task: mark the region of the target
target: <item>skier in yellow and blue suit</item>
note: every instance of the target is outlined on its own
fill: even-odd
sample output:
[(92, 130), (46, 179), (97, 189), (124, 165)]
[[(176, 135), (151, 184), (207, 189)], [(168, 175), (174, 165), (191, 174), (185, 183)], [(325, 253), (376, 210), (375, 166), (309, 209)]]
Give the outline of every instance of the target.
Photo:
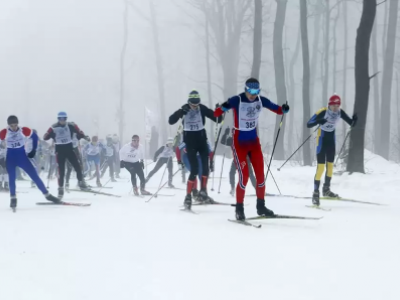
[(317, 158), (317, 171), (314, 180), (314, 190), (312, 200), (313, 205), (320, 206), (320, 195), (319, 190), (321, 178), (326, 166), (325, 180), (322, 191), (324, 197), (330, 197), (335, 198), (339, 196), (330, 190), (330, 186), (333, 173), (333, 166), (335, 154), (336, 141), (335, 140), (335, 131), (338, 121), (342, 119), (353, 128), (356, 124), (357, 120), (357, 114), (354, 114), (352, 118), (347, 115), (345, 111), (340, 108), (341, 100), (338, 95), (334, 95), (329, 98), (328, 107), (322, 108), (316, 112), (308, 122), (306, 127), (311, 128), (319, 124), (319, 127), (317, 137), (317, 146), (316, 150)]

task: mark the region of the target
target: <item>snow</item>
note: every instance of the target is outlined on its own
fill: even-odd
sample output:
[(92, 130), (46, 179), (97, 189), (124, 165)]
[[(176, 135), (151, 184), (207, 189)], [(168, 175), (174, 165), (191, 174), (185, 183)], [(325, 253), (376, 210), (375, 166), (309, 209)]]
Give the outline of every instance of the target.
[[(114, 187), (103, 191), (123, 195), (117, 198), (73, 192), (65, 195), (65, 201), (92, 202), (92, 207), (38, 206), (34, 202), (44, 201), (39, 191), (29, 187), (29, 182), (18, 182), (18, 212), (13, 214), (8, 208), (9, 198), (7, 194), (0, 194), (0, 235), (2, 243), (0, 249), (0, 299), (15, 300), (59, 300), (160, 299), (164, 300), (245, 299), (335, 300), (340, 299), (400, 299), (400, 291), (397, 286), (400, 272), (400, 252), (399, 217), (400, 167), (367, 152), (367, 174), (345, 174), (333, 177), (332, 190), (345, 197), (388, 204), (385, 207), (330, 201), (321, 202), (333, 210), (328, 212), (306, 208), (310, 200), (279, 197), (266, 197), (267, 205), (277, 213), (307, 216), (324, 216), (320, 221), (286, 220), (259, 221), (264, 227), (258, 229), (227, 222), (233, 215), (234, 208), (226, 206), (194, 206), (199, 215), (179, 212), (186, 191), (165, 189), (162, 194), (175, 194), (174, 198), (160, 196), (146, 203), (144, 199), (131, 196), (127, 171), (120, 174), (126, 178), (109, 185)], [(281, 171), (276, 171), (282, 162), (274, 161), (272, 171), (282, 193), (288, 195), (309, 196), (312, 190), (315, 168), (286, 165)], [(234, 199), (229, 194), (229, 172), (231, 161), (225, 159), (221, 193), (218, 194), (219, 179), (215, 179), (215, 191), (209, 193), (215, 200), (234, 203)], [(247, 217), (256, 216), (255, 197), (247, 196), (245, 210)], [(163, 169), (148, 182), (148, 190), (154, 192), (160, 181)], [(267, 183), (267, 193), (278, 193), (270, 176)], [(179, 172), (173, 180), (177, 187), (184, 188)], [(56, 193), (56, 182), (51, 181), (51, 191)], [(217, 175), (222, 159), (217, 157)], [(254, 191), (249, 182), (248, 193), (253, 195)]]

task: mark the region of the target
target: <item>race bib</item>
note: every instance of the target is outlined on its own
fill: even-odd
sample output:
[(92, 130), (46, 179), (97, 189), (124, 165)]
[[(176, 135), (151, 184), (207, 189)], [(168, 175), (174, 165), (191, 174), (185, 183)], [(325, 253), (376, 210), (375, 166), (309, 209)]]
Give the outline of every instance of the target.
[(199, 131), (204, 129), (204, 127), (203, 123), (200, 109), (196, 110), (192, 110), (192, 108), (186, 115), (184, 121), (184, 131)]
[(260, 100), (255, 100), (254, 102), (250, 103), (240, 101), (239, 110), (239, 130), (244, 131), (250, 131), (256, 128), (261, 110), (262, 106)]
[(21, 129), (19, 129), (15, 132), (14, 132), (9, 129), (8, 128), (6, 138), (7, 148), (13, 149), (16, 148), (21, 148), (25, 146), (25, 137), (22, 133)]
[(324, 124), (320, 126), (321, 129), (327, 132), (333, 132), (336, 128), (336, 126), (341, 117), (340, 111), (336, 112), (333, 112), (328, 109), (327, 110), (324, 118), (328, 121)]
[(114, 150), (113, 146), (106, 146), (106, 156), (110, 157), (113, 156), (114, 152)]
[(67, 125), (63, 127), (57, 127), (53, 128), (53, 130), (55, 134), (55, 144), (59, 144), (58, 145), (71, 143), (72, 141), (71, 133), (68, 125)]

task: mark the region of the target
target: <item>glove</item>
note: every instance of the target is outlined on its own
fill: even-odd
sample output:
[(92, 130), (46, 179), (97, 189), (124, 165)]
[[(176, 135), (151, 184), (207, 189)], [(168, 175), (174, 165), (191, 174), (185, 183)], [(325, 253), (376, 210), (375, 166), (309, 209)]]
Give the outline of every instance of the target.
[(228, 126), (225, 130), (224, 135), (229, 135), (230, 131), (230, 129)]
[(210, 159), (210, 164), (209, 169), (210, 167), (210, 172), (214, 172), (214, 161)]
[(352, 122), (351, 127), (354, 127), (356, 125), (358, 118), (357, 114), (354, 114), (352, 118)]
[(142, 169), (145, 169), (144, 160), (141, 160), (140, 163), (142, 167)]
[(218, 102), (215, 106), (215, 109), (221, 106), (220, 105)]
[(125, 168), (125, 162), (124, 161), (120, 161), (120, 168)]
[(30, 158), (34, 158), (36, 154), (36, 150), (32, 150), (30, 153), (29, 152), (27, 156)]
[(317, 121), (318, 124), (323, 125), (328, 121), (325, 119), (321, 119)]
[(282, 108), (282, 112), (285, 114), (289, 112), (289, 108), (290, 109), (288, 104), (284, 104), (280, 107)]
[(91, 141), (90, 137), (89, 136), (85, 136), (84, 139), (89, 142)]
[(183, 111), (183, 115), (185, 115), (189, 112), (190, 108), (191, 107), (187, 104), (186, 104), (182, 106), (181, 109)]

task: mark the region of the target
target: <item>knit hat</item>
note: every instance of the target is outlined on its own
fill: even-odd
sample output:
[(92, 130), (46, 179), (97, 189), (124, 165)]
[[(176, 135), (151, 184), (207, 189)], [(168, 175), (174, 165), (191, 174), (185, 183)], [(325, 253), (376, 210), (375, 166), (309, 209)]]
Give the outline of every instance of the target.
[(201, 101), (200, 96), (200, 95), (197, 90), (193, 90), (189, 93), (188, 102), (190, 104), (195, 105), (199, 105)]
[(332, 95), (329, 99), (328, 106), (335, 105), (339, 105), (340, 107), (341, 103), (341, 98), (337, 95), (336, 94)]

